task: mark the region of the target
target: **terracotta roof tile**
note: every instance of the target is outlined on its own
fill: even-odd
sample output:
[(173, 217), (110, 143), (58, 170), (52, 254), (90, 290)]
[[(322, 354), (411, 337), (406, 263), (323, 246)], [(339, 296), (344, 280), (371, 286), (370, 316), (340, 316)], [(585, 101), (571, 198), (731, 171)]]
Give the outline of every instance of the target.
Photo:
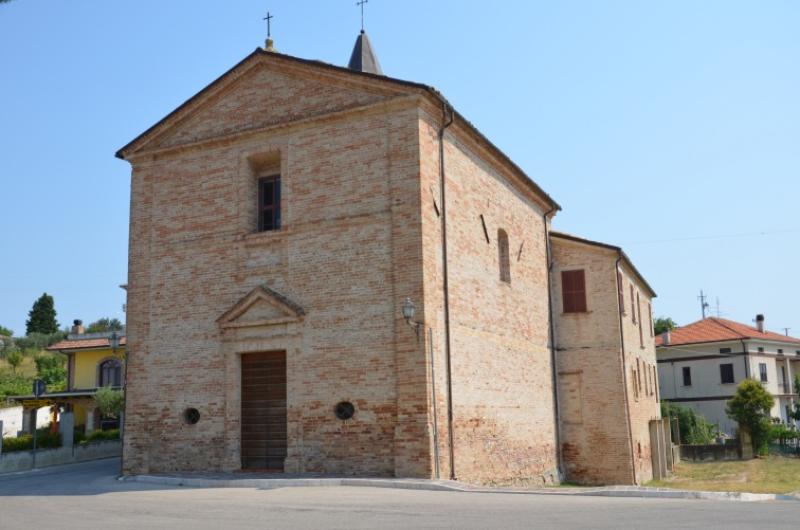
[[(91, 339), (84, 339), (62, 340), (48, 347), (47, 350), (64, 350), (83, 349), (109, 347), (110, 346), (108, 338), (95, 338)], [(120, 337), (120, 346), (126, 346), (126, 337)]]
[[(800, 344), (800, 339), (776, 333), (766, 330), (762, 333), (757, 328), (725, 319), (710, 317), (672, 330), (670, 334), (670, 345), (674, 346), (699, 343), (746, 339), (757, 339), (784, 342), (794, 344)], [(659, 335), (656, 339), (656, 346), (663, 345), (663, 336)]]

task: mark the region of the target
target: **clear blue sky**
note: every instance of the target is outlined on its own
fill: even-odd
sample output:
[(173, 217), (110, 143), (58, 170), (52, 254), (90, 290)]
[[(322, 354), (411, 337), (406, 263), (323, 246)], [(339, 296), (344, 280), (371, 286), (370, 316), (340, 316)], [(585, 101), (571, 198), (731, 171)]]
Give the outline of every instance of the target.
[[(766, 314), (768, 328), (790, 327), (800, 337), (800, 291), (796, 275), (800, 258), (800, 29), (800, 3), (791, 1), (596, 1), (370, 1), (367, 7), (367, 29), (387, 75), (434, 85), (564, 207), (554, 226), (577, 235), (622, 245), (659, 294), (654, 311), (685, 324), (699, 318), (699, 289), (719, 297), (724, 316), (749, 323), (758, 311)], [(273, 33), (279, 51), (345, 66), (360, 26), (355, 0), (187, 1), (106, 1), (54, 2), (15, 0), (0, 5), (0, 228), (0, 323), (21, 334), (32, 302), (44, 291), (54, 295), (60, 323), (123, 315), (124, 292), (117, 286), (126, 281), (130, 165), (113, 157), (115, 151), (263, 43), (265, 10), (274, 12)]]

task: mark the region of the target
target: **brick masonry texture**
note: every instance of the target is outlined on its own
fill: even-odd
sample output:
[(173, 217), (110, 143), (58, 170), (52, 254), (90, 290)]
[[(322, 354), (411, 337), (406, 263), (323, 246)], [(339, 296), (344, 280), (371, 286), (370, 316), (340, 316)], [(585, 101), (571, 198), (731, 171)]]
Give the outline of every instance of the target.
[[(417, 477), (449, 474), (438, 131), (443, 119), (433, 97), (374, 78), (289, 62), (267, 55), (253, 56), (124, 151), (132, 166), (128, 304), (128, 373), (123, 469), (128, 474), (180, 471), (234, 471), (240, 469), (240, 357), (243, 353), (281, 350), (287, 353), (288, 472)], [(558, 442), (549, 333), (546, 200), (519, 182), (520, 176), (458, 121), (445, 135), (455, 473), (463, 481), (489, 483), (548, 483), (558, 481)], [(575, 386), (585, 396), (608, 392), (601, 405), (605, 419), (561, 426), (578, 449), (568, 467), (590, 469), (589, 459), (608, 462), (584, 472), (588, 481), (630, 483), (631, 444), (626, 437), (623, 379), (614, 286), (597, 281), (597, 307), (586, 326), (559, 317), (559, 339), (578, 349), (580, 344), (602, 344), (586, 356), (559, 354), (558, 370), (578, 358), (586, 370), (601, 370)], [(282, 227), (278, 231), (257, 233), (257, 178), (279, 173), (282, 181)], [(635, 443), (648, 441), (647, 422), (658, 407), (631, 402)], [(498, 230), (508, 234), (511, 282), (500, 281)], [(582, 252), (597, 274), (613, 278), (613, 257)], [(407, 296), (416, 303), (419, 338), (398, 311)], [(334, 417), (333, 406), (344, 399), (356, 404), (355, 417), (345, 422)], [(198, 407), (202, 417), (197, 425), (186, 425), (181, 416), (186, 407)], [(649, 473), (649, 453), (644, 449), (636, 474), (643, 481)], [(638, 329), (635, 356), (655, 362), (652, 348), (638, 349)], [(262, 285), (281, 294), (276, 299)]]
[[(652, 302), (649, 293), (624, 262), (620, 262), (625, 308), (622, 320), (624, 341), (620, 339), (620, 325), (616, 270), (618, 253), (610, 249), (559, 238), (553, 236), (553, 299), (558, 357), (558, 372), (562, 435), (562, 450), (567, 480), (587, 484), (616, 483), (620, 484), (641, 483), (652, 480), (649, 421), (661, 417), (657, 396), (657, 381), (653, 377), (655, 362), (654, 339), (650, 332), (648, 304)], [(561, 291), (561, 271), (584, 269), (587, 295), (587, 313), (564, 313)], [(631, 285), (638, 295), (642, 313), (644, 347), (640, 341), (638, 324), (632, 324)], [(637, 376), (642, 376), (641, 391), (635, 393), (633, 372), (638, 362)]]

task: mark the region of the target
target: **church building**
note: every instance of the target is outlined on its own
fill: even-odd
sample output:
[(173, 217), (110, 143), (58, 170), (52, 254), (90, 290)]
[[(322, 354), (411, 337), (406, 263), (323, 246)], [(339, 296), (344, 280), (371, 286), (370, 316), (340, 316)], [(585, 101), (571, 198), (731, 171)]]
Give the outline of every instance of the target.
[(132, 165), (127, 320), (127, 362), (123, 470), (127, 474), (185, 471), (246, 471), (454, 479), (477, 483), (548, 484), (568, 480), (590, 483), (639, 484), (652, 478), (649, 423), (659, 417), (650, 303), (655, 294), (620, 248), (550, 231), (560, 205), (430, 86), (385, 76), (370, 41), (361, 30), (347, 68), (285, 55), (269, 41), (116, 153)]

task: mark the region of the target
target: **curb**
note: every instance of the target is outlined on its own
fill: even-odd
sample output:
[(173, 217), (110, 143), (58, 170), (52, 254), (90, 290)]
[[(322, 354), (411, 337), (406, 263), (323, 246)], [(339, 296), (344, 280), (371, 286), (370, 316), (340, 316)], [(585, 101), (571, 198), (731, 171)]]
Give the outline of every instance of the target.
[(745, 502), (783, 501), (798, 501), (800, 498), (792, 495), (737, 492), (721, 492), (697, 491), (625, 486), (617, 486), (593, 488), (537, 489), (487, 488), (458, 482), (439, 480), (347, 478), (231, 478), (187, 477), (159, 475), (135, 475), (118, 478), (118, 480), (149, 484), (211, 488), (251, 488), (266, 489), (316, 487), (333, 487), (346, 486), (431, 491), (443, 491), (469, 493), (479, 493), (578, 496), (588, 496), (707, 500)]

